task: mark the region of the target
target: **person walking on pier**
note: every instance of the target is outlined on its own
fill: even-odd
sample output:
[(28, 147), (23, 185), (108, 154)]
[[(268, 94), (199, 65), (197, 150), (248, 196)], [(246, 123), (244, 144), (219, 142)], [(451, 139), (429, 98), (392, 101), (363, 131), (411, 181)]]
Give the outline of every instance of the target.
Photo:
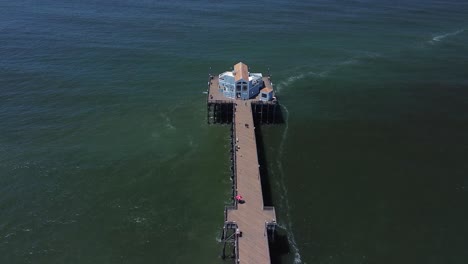
[(245, 203), (245, 200), (242, 199), (244, 198), (240, 195), (236, 195), (235, 198), (237, 202), (241, 204)]

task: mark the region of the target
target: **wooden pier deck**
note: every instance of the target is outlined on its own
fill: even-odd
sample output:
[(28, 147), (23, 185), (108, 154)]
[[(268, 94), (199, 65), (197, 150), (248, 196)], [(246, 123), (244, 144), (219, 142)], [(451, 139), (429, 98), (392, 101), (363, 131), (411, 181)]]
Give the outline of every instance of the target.
[[(226, 258), (226, 249), (231, 250), (236, 264), (271, 264), (269, 245), (269, 240), (274, 238), (274, 229), (276, 225), (276, 215), (274, 207), (264, 205), (258, 156), (255, 128), (255, 124), (268, 123), (275, 123), (277, 101), (275, 96), (273, 101), (260, 101), (260, 94), (254, 98), (246, 100), (229, 98), (225, 97), (219, 89), (219, 76), (210, 75), (208, 83), (207, 110), (207, 120), (209, 124), (221, 123), (225, 124), (232, 123), (232, 164), (233, 196), (234, 204), (225, 208), (225, 220), (221, 239), (224, 244), (222, 257)], [(269, 76), (263, 78), (264, 88), (274, 89)], [(238, 195), (242, 196), (245, 202), (241, 203), (234, 199)]]
[(246, 203), (237, 203), (236, 207), (227, 210), (226, 221), (235, 223), (242, 235), (237, 237), (237, 259), (236, 263), (249, 264), (270, 264), (270, 256), (267, 229), (267, 225), (276, 225), (276, 215), (273, 207), (265, 207), (263, 199), (255, 134), (255, 130), (251, 102), (255, 100), (235, 100), (234, 114), (235, 150), (235, 165), (236, 185), (237, 189), (235, 193), (242, 196)]

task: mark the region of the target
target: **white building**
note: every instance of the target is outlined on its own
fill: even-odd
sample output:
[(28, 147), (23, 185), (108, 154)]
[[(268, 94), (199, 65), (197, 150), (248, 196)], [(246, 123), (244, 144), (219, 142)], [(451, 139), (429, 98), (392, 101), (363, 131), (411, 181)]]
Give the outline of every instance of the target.
[(261, 73), (250, 73), (246, 64), (240, 62), (234, 66), (234, 70), (225, 72), (219, 75), (219, 88), (221, 93), (226, 97), (234, 99), (241, 99), (246, 100), (255, 97), (260, 93), (260, 89), (264, 87), (264, 84), (262, 79), (263, 77)]

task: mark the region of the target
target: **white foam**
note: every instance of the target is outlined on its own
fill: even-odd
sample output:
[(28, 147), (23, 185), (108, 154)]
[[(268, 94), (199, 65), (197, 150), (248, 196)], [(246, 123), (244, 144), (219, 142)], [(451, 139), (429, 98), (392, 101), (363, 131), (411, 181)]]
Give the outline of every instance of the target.
[(300, 80), (312, 77), (321, 78), (326, 77), (332, 72), (338, 69), (338, 68), (350, 66), (358, 64), (364, 59), (374, 59), (382, 56), (381, 54), (373, 52), (367, 51), (359, 51), (358, 54), (348, 59), (332, 63), (332, 64), (321, 67), (322, 71), (321, 72), (309, 71), (303, 71), (300, 74), (291, 76), (277, 84), (275, 88), (276, 92), (280, 93), (281, 91), (290, 86), (296, 82)]
[(432, 38), (432, 41), (439, 42), (448, 37), (455, 36), (465, 31), (465, 29), (461, 29), (459, 30), (439, 35), (436, 36)]
[(146, 220), (146, 218), (142, 217), (135, 217), (133, 220), (133, 222), (138, 224), (141, 223), (145, 222)]
[(344, 66), (349, 65), (353, 65), (358, 63), (358, 60), (355, 58), (351, 58), (353, 59), (346, 60), (338, 63), (338, 65), (342, 65)]
[(286, 106), (281, 105), (285, 112), (285, 128), (283, 132), (278, 152), (278, 156), (276, 161), (280, 175), (278, 185), (281, 187), (282, 191), (281, 195), (281, 199), (284, 204), (286, 216), (287, 227), (281, 226), (287, 232), (287, 236), (289, 244), (294, 252), (294, 264), (301, 264), (302, 262), (301, 256), (292, 230), (292, 224), (290, 214), (290, 209), (289, 202), (287, 198), (288, 191), (285, 185), (284, 180), (284, 172), (281, 160), (283, 156), (284, 152), (285, 141), (286, 141), (289, 128), (288, 119), (289, 121), (289, 112)]
[(277, 92), (281, 92), (282, 89), (287, 87), (299, 80), (312, 76), (322, 77), (326, 76), (327, 72), (326, 71), (319, 73), (318, 73), (310, 71), (308, 72), (302, 73), (298, 75), (288, 77), (286, 80), (281, 82), (276, 86), (276, 90)]
[(170, 130), (174, 130), (177, 128), (172, 124), (171, 120), (167, 114), (163, 113), (161, 113), (160, 116), (164, 119), (165, 119), (166, 123), (165, 121), (165, 127)]
[(3, 237), (6, 238), (7, 238), (11, 236), (15, 235), (15, 233), (8, 233), (8, 234)]

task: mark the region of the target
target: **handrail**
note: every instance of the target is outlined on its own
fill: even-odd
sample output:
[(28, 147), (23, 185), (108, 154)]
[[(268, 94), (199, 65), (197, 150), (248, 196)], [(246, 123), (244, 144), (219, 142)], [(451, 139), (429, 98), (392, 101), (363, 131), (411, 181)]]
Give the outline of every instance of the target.
[[(208, 101), (213, 103), (226, 104), (233, 104), (233, 101), (226, 100), (214, 99), (209, 99), (208, 97)], [(209, 98), (209, 95), (208, 96)]]
[(273, 213), (274, 218), (273, 218), (271, 222), (266, 222), (266, 224), (272, 225), (276, 225), (276, 214), (275, 207), (271, 206), (263, 206), (263, 210), (268, 211), (272, 211)]
[(209, 102), (211, 83), (212, 77), (210, 73), (208, 77), (208, 82), (207, 95), (206, 99), (207, 103)]
[(236, 124), (236, 113), (235, 115), (236, 109), (236, 105), (234, 102), (233, 106), (233, 110), (232, 129), (232, 141), (233, 161), (233, 198), (233, 203), (236, 209), (237, 209), (238, 202), (235, 198), (237, 195), (237, 145)]
[(232, 205), (228, 205), (230, 206), (225, 206), (224, 215), (224, 221), (227, 222), (228, 220), (227, 215), (228, 217), (228, 211), (235, 210), (237, 209), (236, 206)]
[(236, 263), (240, 263), (239, 254), (239, 237), (240, 236), (236, 235), (235, 240), (235, 253)]
[[(225, 238), (223, 242), (226, 242), (233, 237), (234, 239), (235, 255), (236, 263), (238, 263), (240, 262), (239, 255), (239, 240), (240, 234), (238, 233), (239, 229), (237, 223), (234, 221), (225, 221), (225, 228), (233, 229), (234, 230), (233, 232), (229, 237)], [(233, 206), (226, 206), (225, 209), (225, 211), (227, 211), (227, 209)]]

